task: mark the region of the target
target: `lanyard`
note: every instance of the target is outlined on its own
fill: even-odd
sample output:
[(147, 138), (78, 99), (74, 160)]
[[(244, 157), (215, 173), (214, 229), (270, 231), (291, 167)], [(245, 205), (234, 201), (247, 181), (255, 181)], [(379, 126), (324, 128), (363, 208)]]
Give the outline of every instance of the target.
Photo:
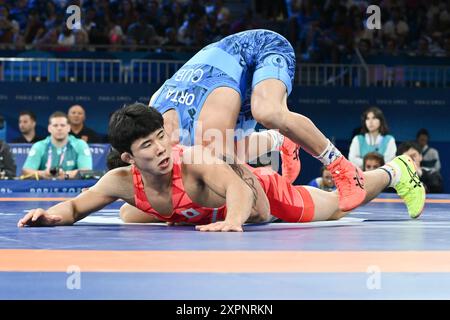
[[(48, 158), (46, 166), (47, 169), (51, 169), (52, 161), (52, 145), (50, 142), (48, 150)], [(65, 155), (66, 150), (67, 148), (67, 144), (62, 150), (57, 168), (61, 168)]]

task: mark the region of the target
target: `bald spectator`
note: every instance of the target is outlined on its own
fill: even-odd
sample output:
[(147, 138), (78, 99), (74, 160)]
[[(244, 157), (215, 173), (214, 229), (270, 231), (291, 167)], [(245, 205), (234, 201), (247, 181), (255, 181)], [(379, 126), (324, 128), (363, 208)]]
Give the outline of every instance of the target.
[(36, 128), (36, 117), (34, 113), (30, 111), (22, 111), (19, 115), (19, 129), (21, 133), (21, 136), (13, 140), (13, 143), (34, 143), (38, 141), (44, 139), (36, 135), (35, 126)]
[(68, 112), (68, 116), (69, 122), (71, 127), (70, 134), (78, 138), (83, 140), (88, 143), (102, 143), (101, 139), (97, 133), (84, 125), (85, 119), (85, 111), (81, 105), (74, 105), (69, 108)]

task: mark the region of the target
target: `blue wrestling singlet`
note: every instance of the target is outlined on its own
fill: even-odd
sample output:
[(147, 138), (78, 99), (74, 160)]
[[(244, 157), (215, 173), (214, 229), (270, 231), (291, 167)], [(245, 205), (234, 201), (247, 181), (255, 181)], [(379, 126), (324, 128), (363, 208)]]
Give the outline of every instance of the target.
[(286, 86), (288, 94), (291, 92), (295, 69), (295, 56), (293, 48), (285, 38), (277, 33), (268, 30), (259, 29), (246, 31), (229, 36), (204, 48), (196, 54), (179, 69), (158, 91), (153, 100), (152, 104), (161, 114), (173, 108), (178, 112), (179, 120), (179, 126), (182, 132), (180, 136), (180, 143), (186, 145), (194, 145), (196, 123), (202, 107), (209, 94), (218, 87), (229, 87), (237, 91), (241, 97), (242, 105), (235, 129), (237, 133), (236, 139), (240, 139), (253, 132), (256, 122), (251, 115), (250, 102), (252, 88), (262, 80), (271, 79), (280, 79)]

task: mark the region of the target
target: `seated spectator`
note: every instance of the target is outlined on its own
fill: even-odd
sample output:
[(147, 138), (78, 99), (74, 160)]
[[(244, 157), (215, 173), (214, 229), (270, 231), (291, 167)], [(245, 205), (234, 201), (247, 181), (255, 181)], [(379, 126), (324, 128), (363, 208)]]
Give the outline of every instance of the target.
[(173, 28), (170, 27), (165, 30), (165, 36), (162, 44), (165, 46), (174, 47), (178, 47), (184, 45), (178, 41), (177, 35), (177, 31)]
[(96, 132), (89, 128), (84, 125), (85, 119), (85, 111), (82, 106), (78, 105), (74, 105), (69, 108), (68, 113), (68, 117), (70, 125), (70, 134), (74, 136), (79, 139), (81, 139), (88, 143), (100, 143), (103, 141)]
[(420, 129), (416, 136), (416, 140), (419, 145), (421, 149), (422, 160), (420, 164), (423, 172), (424, 182), (429, 186), (429, 192), (434, 193), (439, 193), (443, 192), (443, 180), (440, 172), (441, 166), (439, 152), (434, 148), (429, 147), (428, 143), (429, 139), (429, 132), (425, 129)]
[(417, 133), (416, 137), (416, 141), (419, 145), (421, 149), (422, 159), (421, 164), (422, 170), (435, 171), (440, 171), (441, 167), (439, 152), (434, 148), (429, 147), (428, 143), (429, 139), (429, 132), (425, 129), (420, 129)]
[(19, 28), (17, 21), (11, 20), (10, 13), (9, 15), (8, 7), (3, 5), (0, 5), (0, 43), (12, 43), (14, 38), (14, 34), (16, 33)]
[(318, 188), (325, 191), (331, 191), (335, 190), (335, 185), (330, 171), (324, 166), (321, 169), (321, 176), (310, 181), (308, 185), (314, 187)]
[(68, 26), (64, 25), (61, 32), (58, 37), (57, 43), (63, 47), (65, 48), (72, 47), (75, 45), (76, 41), (75, 35), (72, 31), (71, 29), (70, 29), (66, 27)]
[(1, 140), (0, 141), (0, 179), (9, 179), (15, 177), (16, 173), (16, 166), (13, 155), (12, 154), (7, 143)]
[(36, 135), (35, 126), (36, 128), (36, 117), (34, 113), (30, 111), (22, 111), (19, 115), (19, 129), (21, 133), (21, 136), (13, 140), (13, 143), (34, 143), (38, 141), (44, 139)]
[(49, 118), (48, 130), (51, 135), (33, 145), (24, 164), (22, 171), (23, 176), (39, 179), (75, 179), (79, 170), (92, 170), (93, 162), (89, 147), (86, 142), (69, 135), (70, 127), (67, 115), (63, 112), (57, 111), (52, 114)]
[(382, 155), (384, 158), (385, 163), (389, 162), (395, 157), (396, 151), (396, 145), (394, 137), (388, 134), (389, 129), (383, 113), (378, 107), (369, 107), (363, 114), (361, 118), (361, 133), (353, 138), (350, 146), (349, 155), (349, 160), (357, 166), (363, 169), (363, 159), (366, 154), (370, 152), (376, 152)]
[(159, 37), (158, 37), (153, 25), (148, 23), (149, 17), (144, 13), (140, 13), (138, 21), (137, 21), (128, 26), (127, 35), (129, 44), (138, 45), (157, 45), (161, 42)]
[(408, 24), (402, 16), (401, 12), (399, 7), (393, 7), (390, 13), (390, 19), (384, 24), (382, 29), (383, 33), (386, 38), (391, 39), (400, 46), (404, 46), (403, 45), (407, 37), (409, 32), (409, 28)]
[(419, 176), (425, 188), (428, 193), (439, 193), (443, 192), (443, 179), (438, 171), (434, 171), (422, 170), (421, 165), (422, 160), (421, 147), (417, 142), (413, 141), (408, 141), (401, 144), (398, 149), (397, 155), (405, 154), (411, 157), (414, 162)]
[(363, 171), (371, 171), (383, 166), (385, 164), (384, 159), (382, 155), (376, 152), (370, 152), (364, 156), (363, 163)]

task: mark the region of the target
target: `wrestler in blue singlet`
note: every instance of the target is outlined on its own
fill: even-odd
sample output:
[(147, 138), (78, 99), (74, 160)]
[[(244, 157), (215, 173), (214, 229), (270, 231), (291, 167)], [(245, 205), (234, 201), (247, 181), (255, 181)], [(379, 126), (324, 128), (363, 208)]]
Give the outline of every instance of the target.
[(277, 33), (268, 30), (258, 29), (237, 33), (205, 47), (184, 64), (174, 75), (163, 84), (154, 98), (152, 104), (161, 114), (173, 108), (178, 112), (180, 129), (184, 134), (180, 135), (180, 143), (186, 145), (193, 145), (197, 120), (207, 96), (215, 89), (219, 87), (229, 87), (237, 91), (241, 97), (242, 104), (235, 129), (242, 129), (237, 131), (236, 139), (240, 139), (254, 131), (256, 123), (251, 114), (250, 103), (251, 93), (254, 86), (263, 80), (270, 79), (279, 79), (286, 85), (288, 96), (291, 92), (295, 69), (295, 56), (293, 48), (285, 38)]

